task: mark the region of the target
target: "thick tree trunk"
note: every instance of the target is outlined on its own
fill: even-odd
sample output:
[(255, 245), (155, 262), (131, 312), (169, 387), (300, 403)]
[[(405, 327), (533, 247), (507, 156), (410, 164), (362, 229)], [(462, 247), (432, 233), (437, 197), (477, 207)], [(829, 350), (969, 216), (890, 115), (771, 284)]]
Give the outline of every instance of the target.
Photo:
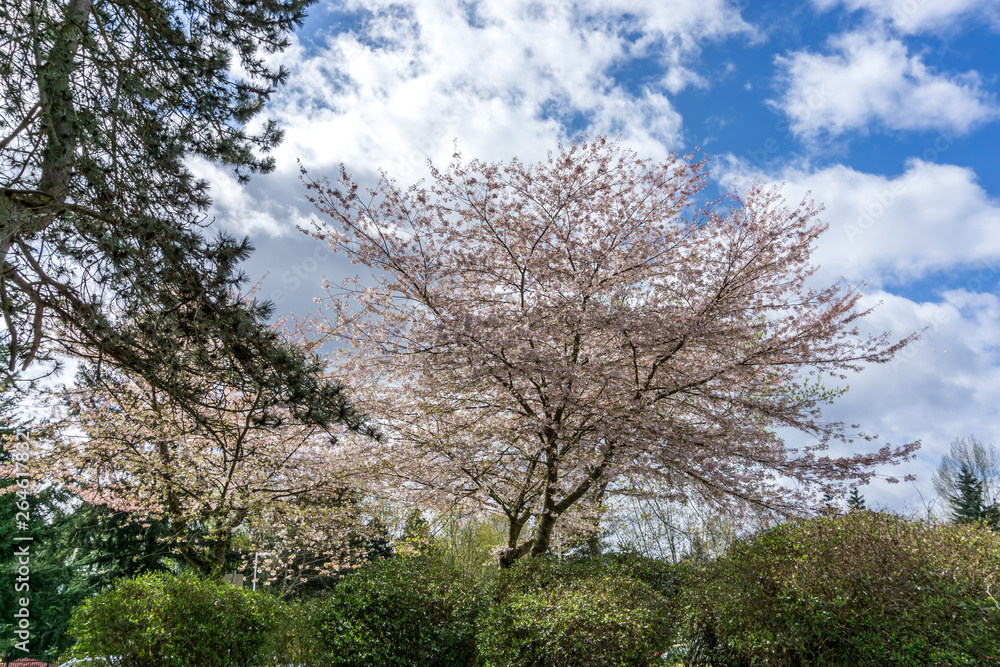
[(533, 539), (518, 546), (518, 541), (525, 525), (531, 514), (526, 513), (521, 516), (508, 516), (508, 538), (506, 550), (499, 557), (498, 564), (501, 569), (507, 569), (515, 562), (526, 554), (532, 545)]
[(558, 515), (552, 510), (547, 509), (539, 519), (532, 542), (532, 546), (530, 554), (533, 557), (545, 554), (549, 549), (551, 541), (551, 537), (556, 521)]

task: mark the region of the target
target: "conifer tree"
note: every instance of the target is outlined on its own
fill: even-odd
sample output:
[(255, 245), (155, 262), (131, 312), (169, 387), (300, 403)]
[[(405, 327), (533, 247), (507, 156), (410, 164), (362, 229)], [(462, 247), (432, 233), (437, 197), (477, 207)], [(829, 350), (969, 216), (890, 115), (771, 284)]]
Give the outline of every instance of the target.
[(35, 0), (0, 3), (0, 210), (0, 337), (10, 352), (9, 371), (26, 367), (49, 351), (66, 351), (94, 362), (114, 364), (183, 402), (194, 402), (205, 387), (197, 385), (241, 378), (282, 391), (302, 415), (319, 422), (349, 418), (339, 388), (320, 378), (318, 362), (282, 340), (267, 325), (272, 305), (243, 299), (237, 292), (246, 279), (238, 268), (252, 249), (247, 239), (205, 235), (208, 183), (195, 178), (187, 166), (192, 158), (212, 161), (233, 169), (242, 182), (252, 173), (272, 171), (275, 162), (266, 154), (280, 141), (281, 131), (270, 121), (251, 123), (287, 73), (267, 58), (288, 45), (288, 33), (303, 20), (309, 0), (212, 1), (122, 0)]
[(983, 493), (983, 484), (968, 465), (962, 464), (956, 479), (956, 488), (953, 494), (946, 497), (952, 509), (952, 518), (957, 523), (975, 523), (985, 518), (985, 511)]
[(866, 509), (866, 502), (864, 497), (859, 492), (856, 487), (851, 490), (847, 500), (848, 510), (852, 512), (862, 511)]
[(996, 530), (1000, 530), (1000, 455), (995, 446), (985, 444), (971, 436), (967, 438), (959, 438), (951, 443), (949, 454), (944, 456), (934, 476), (933, 482), (936, 490), (944, 498), (951, 510), (951, 518), (958, 523), (971, 523), (983, 521)]

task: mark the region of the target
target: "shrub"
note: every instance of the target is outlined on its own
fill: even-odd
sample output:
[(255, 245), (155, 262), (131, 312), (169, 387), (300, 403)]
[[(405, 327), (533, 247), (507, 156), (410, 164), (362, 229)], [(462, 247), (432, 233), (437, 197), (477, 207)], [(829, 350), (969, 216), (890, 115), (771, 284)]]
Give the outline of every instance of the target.
[(606, 571), (620, 574), (643, 582), (665, 598), (667, 602), (677, 606), (679, 612), (680, 595), (690, 568), (687, 564), (674, 564), (664, 560), (645, 557), (633, 552), (604, 554), (600, 559), (594, 559), (589, 563), (593, 567), (601, 568)]
[(892, 515), (861, 511), (835, 517), (788, 523), (740, 543), (692, 578), (685, 591), (691, 664), (778, 665), (921, 665), (925, 664), (970, 665), (1000, 664), (1000, 607), (994, 599), (1000, 574), (1000, 535), (964, 526), (923, 524)]
[(416, 665), (466, 667), (475, 663), (475, 622), (481, 599), (473, 582), (438, 561), (425, 557), (397, 557), (372, 564), (344, 578), (325, 601), (321, 602), (314, 616), (324, 665), (365, 666)]
[(264, 593), (254, 593), (223, 583), (198, 578), (193, 575), (150, 574), (131, 579), (118, 580), (112, 587), (85, 601), (73, 614), (69, 631), (77, 639), (68, 656), (78, 658), (91, 658), (95, 665), (108, 664), (108, 658), (115, 655), (114, 667), (190, 667), (237, 666), (267, 663), (285, 648), (270, 632), (276, 616), (285, 612), (280, 601)]
[(494, 594), (494, 605), (481, 616), (479, 627), (479, 650), (482, 664), (495, 667), (630, 666), (649, 665), (659, 661), (657, 656), (671, 646), (673, 626), (672, 599), (657, 592), (653, 586), (661, 586), (665, 593), (674, 591), (675, 580), (664, 575), (670, 566), (632, 557), (612, 557), (605, 566), (597, 559), (566, 563), (536, 558), (518, 563), (499, 578)]

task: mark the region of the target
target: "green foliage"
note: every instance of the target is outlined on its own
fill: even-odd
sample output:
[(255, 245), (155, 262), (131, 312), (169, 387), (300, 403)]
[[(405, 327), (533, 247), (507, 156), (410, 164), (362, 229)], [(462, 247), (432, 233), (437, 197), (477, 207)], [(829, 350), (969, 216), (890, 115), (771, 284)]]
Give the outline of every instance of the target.
[(470, 576), (477, 581), (486, 583), (498, 572), (498, 566), (492, 551), (499, 545), (506, 543), (507, 527), (505, 517), (469, 517), (445, 516), (439, 522), (440, 527), (434, 536), (434, 545), (438, 547), (438, 558), (449, 566)]
[(285, 660), (286, 651), (297, 650), (292, 631), (286, 626), (289, 611), (277, 598), (186, 574), (180, 575), (150, 574), (131, 579), (118, 580), (114, 586), (85, 601), (74, 613), (70, 625), (70, 633), (78, 639), (69, 653), (69, 657), (92, 658), (95, 665), (107, 664), (108, 656), (117, 656), (115, 667), (229, 667), (256, 664), (275, 664), (274, 660)]
[(77, 500), (72, 512), (66, 518), (63, 532), (57, 538), (67, 549), (75, 550), (78, 555), (78, 564), (88, 585), (95, 590), (107, 587), (116, 579), (154, 572), (167, 572), (169, 563), (179, 563), (183, 559), (173, 551), (166, 539), (173, 534), (166, 520), (133, 520), (128, 513)]
[[(80, 556), (65, 545), (63, 538), (72, 515), (67, 513), (66, 505), (71, 495), (57, 488), (47, 488), (26, 497), (29, 518), (26, 531), (20, 528), (16, 519), (20, 511), (18, 505), (23, 502), (15, 493), (0, 494), (0, 533), (6, 537), (0, 544), (0, 606), (5, 612), (0, 619), (0, 656), (7, 654), (20, 639), (14, 635), (15, 622), (11, 616), (20, 606), (17, 602), (21, 597), (30, 599), (29, 611), (31, 618), (30, 637), (27, 646), (32, 655), (57, 655), (68, 647), (70, 642), (64, 635), (73, 607), (93, 590), (80, 571)], [(26, 547), (29, 552), (27, 565), (30, 571), (26, 576), (20, 574), (19, 551)], [(13, 542), (8, 536), (30, 537), (31, 541)]]
[(1000, 607), (994, 598), (1000, 576), (1000, 536), (970, 526), (930, 525), (887, 514), (858, 511), (843, 515), (785, 524), (738, 543), (725, 555), (700, 570), (685, 590), (690, 664), (837, 665), (921, 665), (928, 664), (975, 665), (1000, 664)]
[(630, 556), (609, 557), (604, 566), (599, 558), (562, 562), (534, 557), (518, 563), (499, 576), (494, 595), (494, 605), (481, 617), (479, 627), (479, 648), (482, 664), (489, 667), (547, 667), (652, 665), (660, 662), (659, 655), (671, 648), (676, 615), (673, 596), (679, 587), (678, 571), (669, 564)]
[(445, 667), (466, 667), (475, 663), (475, 622), (482, 599), (471, 580), (427, 556), (388, 559), (372, 564), (343, 579), (318, 609), (314, 616), (322, 652), (321, 665), (368, 667), (419, 665)]
[(400, 539), (396, 540), (393, 545), (394, 552), (403, 557), (427, 557), (437, 560), (442, 552), (442, 546), (435, 543), (431, 533), (430, 525), (419, 509), (414, 509), (407, 516)]

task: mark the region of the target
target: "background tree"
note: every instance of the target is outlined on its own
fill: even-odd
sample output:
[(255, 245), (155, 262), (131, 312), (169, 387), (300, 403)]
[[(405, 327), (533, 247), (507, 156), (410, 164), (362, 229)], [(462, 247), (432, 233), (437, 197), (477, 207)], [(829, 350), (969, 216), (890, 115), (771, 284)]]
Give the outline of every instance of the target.
[[(392, 555), (391, 536), (366, 497), (355, 489), (343, 487), (320, 498), (298, 498), (285, 503), (272, 503), (258, 516), (248, 517), (247, 528), (233, 544), (243, 552), (245, 579), (253, 578), (252, 561), (257, 563), (258, 585), (283, 598), (315, 596), (331, 591), (347, 571)], [(332, 518), (338, 521), (340, 531), (331, 531), (326, 528)], [(354, 525), (344, 525), (347, 516)]]
[[(279, 397), (251, 383), (243, 391), (223, 384), (200, 396), (196, 415), (156, 388), (120, 372), (82, 368), (77, 387), (63, 393), (65, 408), (62, 434), (48, 460), (48, 469), (56, 478), (72, 485), (86, 501), (128, 514), (132, 520), (153, 525), (158, 519), (168, 522), (172, 549), (200, 574), (221, 577), (234, 556), (233, 537), (266, 518), (275, 532), (299, 525), (295, 534), (282, 536), (309, 540), (313, 551), (327, 556), (321, 566), (335, 569), (340, 565), (343, 544), (360, 525), (352, 504), (342, 502), (345, 490), (353, 480), (347, 465), (357, 453), (338, 443), (335, 432), (299, 419), (283, 408)], [(285, 556), (297, 553), (291, 541), (287, 541)]]
[(995, 446), (982, 443), (973, 436), (958, 438), (951, 443), (949, 453), (944, 456), (933, 478), (934, 489), (946, 500), (952, 512), (952, 519), (961, 523), (985, 521), (995, 529), (1000, 529), (1000, 456)]
[(121, 367), (183, 404), (197, 399), (204, 383), (237, 376), (283, 390), (286, 403), (315, 421), (336, 420), (337, 385), (322, 380), (319, 365), (267, 327), (271, 305), (242, 299), (236, 293), (245, 279), (237, 267), (251, 253), (250, 243), (224, 236), (207, 239), (205, 212), (210, 203), (207, 183), (194, 178), (187, 165), (197, 159), (213, 160), (235, 170), (241, 180), (274, 167), (268, 152), (282, 137), (274, 122), (254, 122), (255, 132), (247, 129), (286, 74), (266, 57), (288, 45), (288, 33), (303, 20), (308, 0), (264, 0), (252, 3), (194, 0), (180, 4), (163, 0), (35, 0), (0, 4), (0, 280), (1, 339), (9, 349), (9, 369), (27, 366), (49, 347)]
[(847, 500), (848, 511), (854, 512), (866, 510), (866, 502), (864, 497), (860, 493), (856, 487), (852, 488)]
[[(602, 484), (648, 480), (655, 493), (676, 498), (703, 497), (724, 503), (749, 503), (784, 512), (798, 512), (847, 480), (868, 480), (874, 466), (907, 458), (917, 445), (844, 456), (822, 454), (831, 441), (852, 442), (845, 424), (822, 421), (820, 407), (841, 392), (821, 386), (820, 373), (839, 379), (869, 363), (884, 363), (906, 342), (857, 336), (859, 290), (839, 285), (810, 289), (810, 248), (824, 228), (812, 203), (788, 209), (776, 194), (755, 184), (743, 197), (696, 207), (694, 199), (705, 184), (703, 165), (675, 155), (656, 165), (602, 138), (565, 147), (540, 164), (463, 162), (459, 155), (447, 170), (432, 169), (432, 185), (404, 190), (384, 175), (372, 189), (361, 188), (343, 169), (336, 183), (308, 181), (311, 198), (332, 221), (317, 225), (314, 234), (358, 262), (379, 270), (374, 288), (347, 281), (344, 294), (331, 294), (323, 334), (353, 344), (343, 361), (344, 375), (388, 433), (385, 461), (419, 489), (480, 504), (509, 519), (505, 563), (549, 550), (555, 528), (583, 534), (594, 529), (581, 501)], [(789, 427), (815, 438), (815, 444), (790, 449), (776, 433)]]

